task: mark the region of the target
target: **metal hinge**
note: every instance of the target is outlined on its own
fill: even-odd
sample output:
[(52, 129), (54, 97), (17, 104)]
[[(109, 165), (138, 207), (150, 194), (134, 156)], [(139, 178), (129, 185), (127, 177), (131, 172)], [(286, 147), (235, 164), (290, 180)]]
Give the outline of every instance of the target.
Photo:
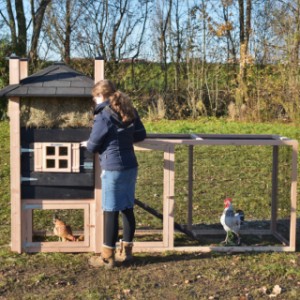
[(21, 153), (25, 153), (34, 152), (34, 149), (26, 148), (21, 148)]
[(79, 166), (83, 166), (83, 168), (88, 170), (93, 169), (93, 162), (84, 162), (84, 164)]
[(38, 179), (39, 178), (25, 177), (21, 177), (21, 182), (28, 181), (37, 181)]
[(199, 140), (203, 140), (203, 139), (195, 134), (191, 134), (191, 137), (194, 139)]

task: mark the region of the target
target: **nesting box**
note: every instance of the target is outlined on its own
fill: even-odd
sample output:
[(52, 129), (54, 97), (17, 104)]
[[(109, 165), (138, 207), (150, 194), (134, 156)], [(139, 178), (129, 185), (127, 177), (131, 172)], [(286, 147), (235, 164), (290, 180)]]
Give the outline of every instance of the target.
[[(80, 147), (80, 142), (88, 139), (93, 117), (93, 104), (91, 91), (94, 84), (94, 80), (74, 70), (62, 63), (56, 63), (28, 77), (28, 67), (27, 60), (12, 56), (9, 61), (10, 71), (10, 85), (2, 90), (1, 95), (9, 99), (8, 111), (10, 120), (11, 186), (11, 249), (16, 252), (59, 251), (69, 252), (88, 251), (99, 252), (102, 241), (101, 227), (102, 217), (100, 209), (101, 201), (99, 168), (94, 156), (84, 148)], [(59, 236), (53, 236), (53, 230), (55, 226), (55, 218), (63, 221), (73, 237), (72, 242), (58, 242)], [(102, 59), (95, 59), (95, 80), (103, 79), (104, 67)]]

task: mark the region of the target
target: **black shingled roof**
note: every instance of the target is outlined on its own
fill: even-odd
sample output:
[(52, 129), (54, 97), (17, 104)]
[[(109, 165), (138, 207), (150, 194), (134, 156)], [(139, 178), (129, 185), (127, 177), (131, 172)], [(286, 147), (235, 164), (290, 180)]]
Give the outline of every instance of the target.
[(62, 63), (56, 63), (22, 80), (17, 84), (10, 85), (0, 90), (0, 97), (33, 97), (31, 96), (40, 97), (91, 97), (91, 93), (94, 83), (93, 79), (76, 71)]

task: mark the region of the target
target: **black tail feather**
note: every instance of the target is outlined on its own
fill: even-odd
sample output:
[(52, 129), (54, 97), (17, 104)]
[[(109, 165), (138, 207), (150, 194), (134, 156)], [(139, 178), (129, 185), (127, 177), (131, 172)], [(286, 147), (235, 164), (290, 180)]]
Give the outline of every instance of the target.
[(245, 215), (243, 211), (241, 210), (237, 210), (236, 213), (240, 216), (241, 224), (243, 223), (245, 219)]

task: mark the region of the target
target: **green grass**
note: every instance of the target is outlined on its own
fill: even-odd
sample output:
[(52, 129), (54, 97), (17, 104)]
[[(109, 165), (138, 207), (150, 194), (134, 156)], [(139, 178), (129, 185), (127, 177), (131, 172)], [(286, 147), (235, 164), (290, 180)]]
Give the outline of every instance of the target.
[[(8, 245), (10, 241), (9, 134), (8, 122), (0, 122), (0, 206), (0, 298), (7, 299), (184, 299), (269, 299), (275, 284), (283, 289), (276, 299), (298, 299), (300, 294), (300, 256), (299, 231), (297, 237), (297, 251), (293, 253), (249, 253), (237, 254), (215, 253), (206, 254), (194, 252), (190, 254), (167, 252), (157, 254), (149, 253), (137, 254), (135, 263), (128, 267), (122, 267), (109, 271), (88, 268), (87, 259), (93, 254), (89, 253), (74, 254), (58, 253), (15, 254), (11, 252)], [(194, 184), (193, 194), (194, 198), (193, 210), (195, 222), (210, 224), (217, 223), (223, 208), (222, 197), (233, 196), (236, 205), (246, 210), (246, 219), (255, 221), (269, 219), (270, 175), (270, 159), (271, 149), (267, 147), (230, 147), (203, 147), (195, 149)], [(144, 122), (148, 132), (183, 133), (227, 133), (278, 134), (299, 140), (299, 128), (291, 125), (275, 124), (250, 124), (211, 119), (202, 119), (197, 121), (175, 121)], [(162, 211), (162, 152), (138, 152), (140, 167), (137, 195), (139, 199), (149, 204), (159, 211)], [(176, 188), (175, 221), (186, 223), (187, 177), (187, 150), (183, 147), (177, 147), (176, 152), (175, 178)], [(290, 161), (290, 151), (286, 149), (280, 152), (279, 205), (279, 215), (282, 219), (287, 216), (289, 191), (288, 185)], [(138, 208), (136, 211), (138, 227), (150, 226), (154, 228), (161, 228), (161, 222)], [(180, 234), (176, 234), (177, 244), (195, 243), (188, 240)], [(36, 226), (41, 229), (49, 223), (40, 221)], [(254, 239), (253, 243), (262, 242)], [(273, 241), (265, 240), (265, 244)]]
[(0, 202), (1, 210), (0, 217), (1, 221), (0, 226), (0, 245), (7, 244), (10, 239), (10, 177), (9, 179), (10, 171), (10, 163), (9, 159), (10, 155), (9, 148), (9, 131), (7, 122), (0, 122), (0, 188)]

